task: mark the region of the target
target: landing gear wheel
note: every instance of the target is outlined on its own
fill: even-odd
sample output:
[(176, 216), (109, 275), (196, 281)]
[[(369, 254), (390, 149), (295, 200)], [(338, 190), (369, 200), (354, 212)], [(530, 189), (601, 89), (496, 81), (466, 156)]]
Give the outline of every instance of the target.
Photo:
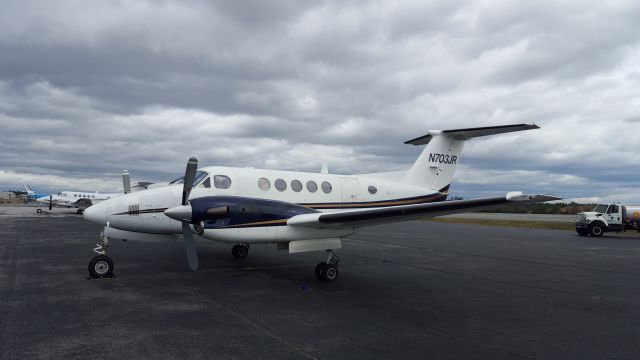
[(316, 267), (315, 268), (315, 275), (318, 280), (323, 280), (324, 278), (325, 269), (327, 264), (325, 263), (318, 263)]
[(39, 208), (36, 210), (36, 213), (41, 214), (43, 213), (43, 210)]
[(79, 209), (75, 212), (78, 214), (83, 214), (84, 209), (83, 211), (83, 209)]
[(315, 269), (315, 274), (318, 279), (324, 281), (331, 282), (335, 281), (338, 277), (339, 273), (337, 264), (319, 263)]
[(323, 277), (325, 281), (331, 282), (335, 281), (338, 277), (339, 273), (337, 264), (327, 264), (325, 267), (324, 275)]
[(600, 224), (593, 224), (589, 226), (589, 233), (594, 237), (599, 237), (603, 235), (603, 230)]
[(114, 265), (112, 259), (105, 255), (98, 255), (91, 259), (88, 266), (88, 271), (91, 278), (95, 279), (100, 278), (104, 278), (113, 277), (113, 273)]
[(245, 245), (234, 245), (232, 248), (232, 254), (234, 258), (238, 258), (242, 259), (247, 257), (249, 251), (249, 247)]

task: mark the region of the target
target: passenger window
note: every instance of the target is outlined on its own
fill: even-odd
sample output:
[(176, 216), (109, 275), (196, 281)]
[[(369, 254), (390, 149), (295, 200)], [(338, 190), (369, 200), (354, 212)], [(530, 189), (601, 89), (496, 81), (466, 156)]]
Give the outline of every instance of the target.
[[(77, 194), (74, 194), (74, 197), (77, 197)], [(67, 196), (65, 195), (67, 194), (63, 195), (63, 196)]]
[(317, 190), (317, 184), (313, 181), (308, 181), (306, 184), (306, 186), (307, 190), (311, 193), (315, 193)]
[(611, 212), (615, 214), (619, 213), (618, 212), (618, 205), (612, 205), (611, 208)]
[(258, 186), (261, 190), (266, 191), (270, 189), (270, 181), (266, 178), (263, 177), (258, 180)]
[(302, 183), (298, 180), (294, 180), (291, 182), (291, 186), (292, 190), (296, 192), (300, 192), (302, 189)]
[(282, 179), (276, 179), (274, 183), (275, 188), (279, 191), (281, 191), (281, 192), (286, 190), (287, 186), (286, 182)]
[(330, 183), (325, 181), (326, 182), (322, 182), (321, 187), (323, 192), (327, 194), (328, 194), (332, 191), (332, 187)]
[(612, 210), (613, 206), (609, 206), (607, 209), (606, 213), (609, 214), (613, 213), (612, 212)]
[(210, 177), (207, 177), (205, 181), (203, 182), (203, 186), (206, 188), (211, 188), (211, 184)]
[(376, 187), (371, 185), (371, 186), (368, 187), (368, 192), (371, 194), (375, 194), (377, 193), (377, 189)]
[(231, 180), (228, 176), (224, 175), (215, 175), (214, 178), (214, 184), (215, 188), (224, 189), (228, 189), (231, 185)]

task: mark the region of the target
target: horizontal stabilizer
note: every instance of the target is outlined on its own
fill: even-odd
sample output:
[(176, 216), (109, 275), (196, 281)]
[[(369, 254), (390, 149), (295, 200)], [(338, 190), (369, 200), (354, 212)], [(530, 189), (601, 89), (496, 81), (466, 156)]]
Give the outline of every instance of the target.
[(406, 141), (405, 144), (420, 145), (428, 144), (434, 136), (441, 135), (447, 135), (456, 140), (467, 140), (478, 137), (513, 132), (535, 129), (539, 129), (539, 126), (532, 124), (517, 124), (513, 125), (507, 125), (484, 127), (449, 130), (434, 130), (430, 131), (425, 135)]

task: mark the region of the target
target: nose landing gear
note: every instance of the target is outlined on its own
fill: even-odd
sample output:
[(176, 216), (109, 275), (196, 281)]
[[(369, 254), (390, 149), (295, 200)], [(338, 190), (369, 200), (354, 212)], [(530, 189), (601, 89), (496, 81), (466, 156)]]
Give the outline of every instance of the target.
[(92, 250), (100, 255), (98, 255), (91, 259), (88, 266), (89, 279), (110, 278), (114, 278), (115, 276), (113, 272), (114, 266), (113, 260), (106, 255), (107, 250), (110, 245), (107, 238), (104, 234), (104, 229), (99, 236), (99, 241), (96, 245), (98, 246)]

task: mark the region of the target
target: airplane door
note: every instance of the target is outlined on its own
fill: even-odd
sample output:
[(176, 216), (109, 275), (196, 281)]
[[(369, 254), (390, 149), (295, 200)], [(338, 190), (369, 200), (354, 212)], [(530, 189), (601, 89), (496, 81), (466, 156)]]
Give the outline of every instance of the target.
[(360, 186), (358, 179), (347, 177), (340, 177), (340, 181), (342, 197), (342, 202), (356, 202), (361, 201)]

